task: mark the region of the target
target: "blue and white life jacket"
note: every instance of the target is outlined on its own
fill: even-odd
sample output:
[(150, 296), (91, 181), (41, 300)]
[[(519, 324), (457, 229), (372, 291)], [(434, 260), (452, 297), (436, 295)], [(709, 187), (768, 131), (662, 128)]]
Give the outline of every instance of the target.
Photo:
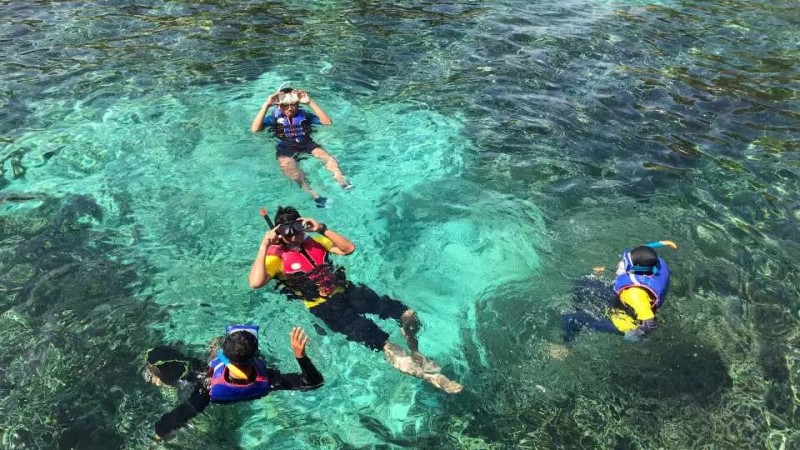
[(312, 134), (311, 119), (303, 109), (298, 107), (296, 114), (290, 118), (283, 114), (280, 108), (273, 109), (274, 132), (277, 137), (282, 140), (289, 140), (299, 142), (306, 140)]

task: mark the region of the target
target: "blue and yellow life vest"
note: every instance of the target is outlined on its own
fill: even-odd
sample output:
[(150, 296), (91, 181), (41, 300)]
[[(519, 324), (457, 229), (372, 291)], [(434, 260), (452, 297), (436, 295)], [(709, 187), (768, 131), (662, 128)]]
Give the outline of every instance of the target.
[(309, 138), (312, 132), (311, 122), (311, 118), (307, 116), (303, 109), (298, 107), (296, 114), (290, 118), (283, 114), (280, 108), (273, 109), (274, 128), (274, 132), (277, 137), (282, 140), (287, 140), (301, 142)]
[(211, 402), (216, 403), (231, 403), (241, 401), (256, 399), (268, 395), (271, 390), (271, 385), (266, 375), (266, 365), (261, 359), (257, 358), (253, 362), (256, 372), (256, 376), (253, 382), (242, 384), (234, 383), (227, 381), (228, 373), (228, 369), (225, 363), (218, 358), (214, 358), (208, 365), (213, 368), (213, 373), (210, 385), (210, 392)]
[[(615, 292), (619, 295), (623, 290), (633, 287), (639, 287), (647, 290), (650, 295), (651, 301), (651, 307), (655, 310), (663, 304), (669, 286), (670, 274), (667, 263), (661, 258), (658, 259), (658, 264), (651, 269), (649, 268), (639, 267), (632, 264), (629, 250), (624, 250), (622, 259), (625, 266), (625, 272), (617, 276), (615, 280), (614, 287)], [(650, 274), (641, 274), (645, 271), (650, 271)]]
[[(228, 381), (231, 363), (219, 349), (215, 358), (209, 362), (208, 366), (212, 372), (210, 383), (210, 397), (212, 403), (228, 403), (256, 399), (268, 395), (271, 390), (271, 385), (267, 375), (267, 367), (263, 360), (257, 357), (251, 363), (256, 372), (254, 380), (238, 380), (234, 382)], [(250, 325), (236, 325), (226, 327), (226, 334), (241, 331), (249, 332), (258, 338), (258, 327)], [(233, 369), (241, 371), (235, 365)]]

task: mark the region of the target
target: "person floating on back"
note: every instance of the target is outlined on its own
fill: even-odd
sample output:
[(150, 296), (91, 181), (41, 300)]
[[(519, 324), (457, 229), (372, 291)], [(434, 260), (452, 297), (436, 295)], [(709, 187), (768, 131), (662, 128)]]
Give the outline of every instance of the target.
[[(671, 241), (660, 241), (637, 247), (632, 250), (625, 249), (617, 266), (613, 290), (597, 278), (592, 276), (583, 278), (577, 282), (573, 298), (577, 312), (563, 314), (561, 324), (564, 344), (569, 345), (578, 335), (582, 329), (587, 329), (624, 335), (624, 339), (636, 343), (656, 328), (656, 311), (663, 305), (670, 281), (670, 271), (666, 261), (658, 257), (655, 249), (665, 246), (676, 249), (676, 244)], [(551, 353), (564, 355), (565, 349), (551, 349)]]
[[(449, 393), (457, 393), (462, 390), (462, 386), (443, 375), (439, 366), (419, 352), (416, 334), (420, 326), (414, 311), (399, 301), (376, 293), (364, 284), (352, 284), (346, 279), (343, 268), (334, 266), (330, 260), (330, 253), (345, 256), (355, 252), (355, 245), (348, 239), (312, 218), (302, 217), (294, 207), (280, 207), (275, 215), (274, 228), (267, 231), (263, 238), (249, 274), (249, 285), (255, 289), (263, 287), (273, 278), (277, 278), (285, 293), (291, 298), (302, 300), (311, 313), (322, 320), (331, 330), (344, 334), (348, 340), (360, 343), (371, 349), (384, 352), (387, 359), (398, 370), (424, 380)], [(383, 319), (392, 319), (400, 324), (402, 333), (411, 351), (410, 355), (397, 345), (389, 342), (389, 334), (363, 314), (374, 314)], [(317, 233), (314, 237), (307, 236), (307, 232)]]
[(306, 390), (315, 389), (323, 385), (325, 380), (304, 352), (308, 339), (302, 328), (295, 327), (290, 334), (290, 344), (302, 373), (282, 374), (277, 370), (268, 367), (258, 353), (258, 325), (234, 325), (226, 327), (226, 334), (220, 350), (218, 338), (212, 341), (208, 364), (205, 369), (199, 360), (187, 357), (171, 347), (163, 346), (152, 349), (147, 352), (146, 380), (159, 386), (166, 385), (177, 387), (186, 386), (192, 390), (188, 399), (168, 413), (164, 414), (155, 424), (155, 439), (159, 441), (173, 437), (176, 431), (201, 412), (211, 403), (231, 403), (258, 399), (276, 390)]
[[(353, 187), (340, 170), (337, 160), (312, 139), (312, 125), (331, 125), (332, 121), (322, 108), (304, 91), (290, 88), (284, 88), (268, 97), (253, 120), (251, 126), (251, 131), (256, 133), (270, 127), (278, 139), (276, 156), (281, 170), (285, 176), (294, 181), (315, 200), (317, 207), (324, 208), (327, 200), (311, 188), (302, 169), (298, 165), (297, 158), (305, 154), (310, 154), (322, 161), (342, 188), (349, 190)], [(306, 104), (312, 109), (313, 114), (298, 105)]]

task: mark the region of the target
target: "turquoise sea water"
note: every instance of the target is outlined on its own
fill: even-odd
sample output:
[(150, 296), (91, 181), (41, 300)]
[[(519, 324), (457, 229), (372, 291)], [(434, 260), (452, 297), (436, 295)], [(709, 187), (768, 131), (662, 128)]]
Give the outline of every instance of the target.
[[(262, 346), (275, 366), (294, 371), (287, 333), (298, 324), (313, 333), (309, 353), (328, 380), (324, 388), (307, 393), (280, 392), (250, 404), (211, 407), (167, 446), (181, 448), (789, 448), (800, 447), (799, 227), (800, 189), (798, 69), (800, 10), (795, 2), (526, 2), (511, 0), (495, 2), (182, 2), (0, 2), (0, 169), (0, 430), (3, 448), (144, 448), (156, 419), (179, 401), (180, 394), (146, 384), (140, 374), (145, 349), (168, 342), (201, 356), (208, 341), (232, 321), (262, 324)], [(464, 393), (451, 397), (391, 369), (381, 357), (332, 333), (317, 335), (312, 316), (271, 289), (250, 291), (245, 278), (265, 228), (257, 208), (292, 204), (354, 240), (359, 251), (340, 260), (351, 279), (402, 300), (420, 312), (422, 349), (467, 387)], [(673, 287), (654, 336), (635, 346), (615, 337), (586, 333), (564, 361), (550, 358), (547, 344), (559, 341), (558, 315), (569, 308), (572, 282), (595, 266), (612, 266), (620, 248), (663, 238), (675, 239), (680, 249), (664, 254), (674, 269)], [(344, 193), (316, 160), (302, 162), (313, 186), (332, 201), (323, 211), (278, 171), (271, 137), (249, 133), (249, 123), (266, 96), (284, 82), (308, 89), (335, 121), (314, 138), (338, 159), (357, 189)], [(397, 326), (381, 322), (399, 343)]]

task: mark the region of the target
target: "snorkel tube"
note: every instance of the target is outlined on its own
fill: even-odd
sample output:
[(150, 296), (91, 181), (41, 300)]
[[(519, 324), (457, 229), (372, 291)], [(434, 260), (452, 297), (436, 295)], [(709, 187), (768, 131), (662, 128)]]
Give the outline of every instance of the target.
[(260, 213), (262, 217), (263, 217), (270, 229), (274, 229), (276, 227), (275, 226), (270, 218), (269, 219), (268, 213), (266, 209), (262, 207), (261, 209), (260, 207)]
[(677, 246), (673, 241), (669, 240), (660, 240), (662, 241), (657, 241), (646, 244), (643, 245), (654, 249), (660, 248), (665, 246), (675, 250), (677, 249)]

